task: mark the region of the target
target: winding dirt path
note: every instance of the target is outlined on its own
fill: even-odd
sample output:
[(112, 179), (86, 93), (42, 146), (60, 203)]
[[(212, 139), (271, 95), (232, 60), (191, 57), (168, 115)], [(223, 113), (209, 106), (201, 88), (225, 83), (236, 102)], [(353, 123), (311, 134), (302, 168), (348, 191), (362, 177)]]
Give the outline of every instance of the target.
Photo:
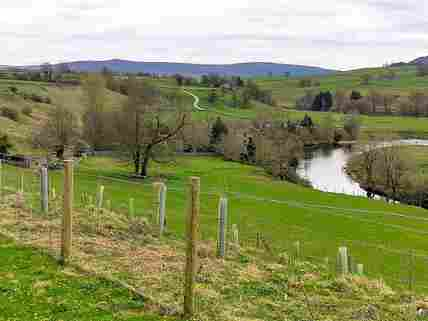
[(199, 111), (207, 111), (207, 109), (205, 108), (200, 107), (199, 102), (200, 104), (200, 98), (192, 93), (186, 90), (183, 90), (184, 93), (193, 97), (194, 98), (194, 102), (193, 107)]

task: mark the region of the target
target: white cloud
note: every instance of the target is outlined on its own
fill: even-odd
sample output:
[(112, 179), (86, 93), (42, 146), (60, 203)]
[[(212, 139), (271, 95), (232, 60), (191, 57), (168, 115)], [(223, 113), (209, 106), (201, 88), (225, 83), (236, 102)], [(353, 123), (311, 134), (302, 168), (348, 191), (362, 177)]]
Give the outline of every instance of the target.
[(256, 4), (249, 0), (218, 1), (196, 0), (175, 1), (171, 0), (142, 1), (128, 0), (117, 1), (107, 0), (14, 0), (0, 5), (0, 38), (3, 44), (0, 54), (0, 64), (29, 64), (50, 61), (54, 62), (71, 60), (120, 58), (153, 61), (180, 61), (200, 63), (225, 63), (249, 61), (269, 61), (299, 64), (305, 64), (344, 69), (380, 65), (387, 61), (409, 60), (428, 53), (428, 5), (421, 1), (377, 0), (352, 1), (348, 0), (265, 0)]

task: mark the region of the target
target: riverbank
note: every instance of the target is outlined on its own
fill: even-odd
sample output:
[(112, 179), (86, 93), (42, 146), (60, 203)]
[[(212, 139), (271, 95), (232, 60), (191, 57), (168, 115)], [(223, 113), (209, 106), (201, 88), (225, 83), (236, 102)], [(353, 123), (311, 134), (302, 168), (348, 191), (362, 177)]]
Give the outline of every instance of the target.
[[(412, 145), (408, 146), (395, 146), (393, 163), (390, 164), (392, 170), (397, 171), (389, 180), (385, 171), (385, 165), (380, 163), (384, 161), (382, 152), (392, 147), (380, 148), (374, 156), (376, 160), (372, 163), (373, 169), (373, 175), (370, 180), (367, 176), (367, 168), (363, 165), (367, 165), (362, 154), (353, 155), (347, 163), (345, 168), (345, 172), (366, 191), (374, 196), (377, 195), (406, 204), (411, 205), (428, 208), (428, 190), (426, 182), (428, 182), (428, 146), (420, 146)], [(392, 186), (391, 179), (394, 180), (394, 188)], [(395, 170), (392, 166), (396, 166)]]

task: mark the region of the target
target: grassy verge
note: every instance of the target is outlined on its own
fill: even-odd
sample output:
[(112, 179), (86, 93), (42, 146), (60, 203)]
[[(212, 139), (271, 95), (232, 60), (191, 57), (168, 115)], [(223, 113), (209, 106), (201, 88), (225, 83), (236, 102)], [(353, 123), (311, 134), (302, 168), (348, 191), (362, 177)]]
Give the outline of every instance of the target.
[[(121, 288), (116, 285), (104, 280), (82, 275), (70, 268), (64, 269), (59, 266), (56, 261), (34, 249), (18, 246), (13, 242), (0, 236), (0, 320), (65, 320), (78, 320), (82, 321), (103, 320), (130, 320), (162, 321), (167, 319), (153, 316), (143, 315), (144, 303), (130, 294), (128, 290)], [(140, 317), (132, 315), (140, 311)]]

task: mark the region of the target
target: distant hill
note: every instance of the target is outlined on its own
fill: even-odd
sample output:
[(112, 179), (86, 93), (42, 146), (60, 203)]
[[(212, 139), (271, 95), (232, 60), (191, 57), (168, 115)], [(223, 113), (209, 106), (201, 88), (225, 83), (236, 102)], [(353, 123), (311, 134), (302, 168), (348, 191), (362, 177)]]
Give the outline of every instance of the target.
[(416, 59), (411, 61), (409, 64), (416, 65), (421, 65), (428, 64), (428, 56), (424, 56), (426, 57), (420, 57)]
[(245, 63), (218, 65), (202, 64), (177, 63), (159, 62), (142, 62), (114, 59), (105, 61), (79, 61), (67, 63), (71, 70), (79, 72), (99, 72), (106, 67), (114, 72), (127, 73), (137, 73), (141, 72), (165, 75), (180, 74), (191, 76), (200, 76), (206, 74), (214, 73), (225, 76), (240, 76), (244, 77), (261, 76), (279, 76), (287, 73), (291, 76), (306, 76), (325, 75), (336, 71), (318, 67), (271, 63), (262, 63), (258, 62), (252, 63)]

